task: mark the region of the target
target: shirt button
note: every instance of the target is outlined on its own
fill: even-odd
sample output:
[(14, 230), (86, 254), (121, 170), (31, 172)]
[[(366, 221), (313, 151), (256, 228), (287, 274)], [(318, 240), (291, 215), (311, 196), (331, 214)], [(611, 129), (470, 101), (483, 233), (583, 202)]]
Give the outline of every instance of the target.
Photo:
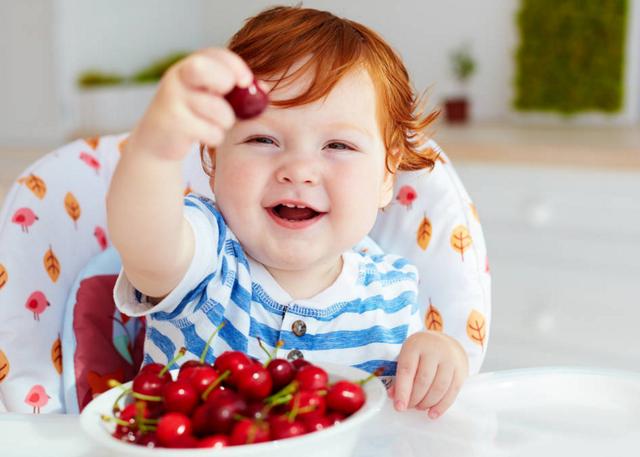
[(306, 323), (301, 320), (297, 320), (292, 323), (292, 330), (295, 335), (299, 337), (303, 336), (306, 332)]
[(288, 353), (287, 358), (289, 361), (293, 361), (297, 359), (304, 358), (302, 352), (296, 349), (292, 350)]

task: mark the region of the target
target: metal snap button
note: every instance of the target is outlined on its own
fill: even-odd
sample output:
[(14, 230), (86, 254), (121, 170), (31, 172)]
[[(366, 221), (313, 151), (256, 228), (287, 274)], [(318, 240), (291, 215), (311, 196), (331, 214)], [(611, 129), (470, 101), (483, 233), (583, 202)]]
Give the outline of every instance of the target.
[(292, 330), (295, 335), (299, 337), (303, 336), (306, 332), (306, 323), (301, 320), (297, 320), (292, 323)]
[(287, 358), (289, 361), (293, 361), (297, 359), (304, 358), (302, 352), (296, 349), (292, 350), (288, 353)]

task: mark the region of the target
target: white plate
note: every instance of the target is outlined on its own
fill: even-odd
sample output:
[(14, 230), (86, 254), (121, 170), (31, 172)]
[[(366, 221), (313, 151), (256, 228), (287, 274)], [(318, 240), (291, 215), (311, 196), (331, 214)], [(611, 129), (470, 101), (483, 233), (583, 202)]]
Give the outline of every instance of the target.
[[(427, 456), (534, 456), (538, 457), (573, 456), (640, 456), (640, 373), (559, 367), (515, 370), (476, 375), (468, 380), (453, 407), (441, 418), (435, 421), (430, 420), (422, 413), (414, 411), (400, 414), (387, 407), (379, 417), (390, 418), (384, 423), (376, 422), (378, 429), (367, 435), (375, 438), (359, 444), (358, 455), (363, 457), (376, 455)], [(402, 441), (393, 438), (402, 435)]]

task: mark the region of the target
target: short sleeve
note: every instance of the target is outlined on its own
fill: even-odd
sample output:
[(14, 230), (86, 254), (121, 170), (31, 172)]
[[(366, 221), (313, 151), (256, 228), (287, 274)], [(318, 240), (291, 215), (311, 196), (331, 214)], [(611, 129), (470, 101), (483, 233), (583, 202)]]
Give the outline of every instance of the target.
[(128, 279), (125, 272), (121, 270), (114, 288), (114, 300), (119, 311), (130, 316), (142, 316), (150, 314), (163, 313), (172, 314), (175, 319), (184, 314), (190, 312), (189, 299), (195, 290), (200, 289), (203, 284), (211, 279), (217, 271), (222, 248), (223, 241), (227, 231), (226, 223), (212, 201), (203, 197), (191, 195), (185, 198), (184, 216), (193, 231), (195, 243), (193, 257), (185, 275), (178, 285), (160, 302), (155, 305), (148, 302), (147, 297), (139, 292)]

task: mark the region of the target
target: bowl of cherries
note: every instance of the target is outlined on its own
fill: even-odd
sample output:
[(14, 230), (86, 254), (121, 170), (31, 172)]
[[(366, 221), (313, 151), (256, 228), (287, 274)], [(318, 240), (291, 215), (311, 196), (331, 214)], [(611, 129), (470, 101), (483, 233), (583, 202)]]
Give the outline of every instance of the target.
[(185, 362), (177, 370), (167, 370), (185, 353), (182, 349), (167, 366), (153, 363), (144, 366), (132, 381), (125, 384), (111, 383), (114, 387), (93, 399), (82, 412), (81, 421), (84, 431), (102, 447), (107, 448), (118, 455), (157, 456), (172, 455), (236, 457), (241, 456), (282, 457), (283, 452), (292, 451), (296, 455), (337, 457), (351, 455), (361, 430), (381, 410), (386, 398), (386, 389), (376, 375), (353, 367), (325, 363), (313, 364), (300, 358), (292, 362), (271, 356), (264, 363), (237, 351), (223, 352), (212, 365), (204, 362), (205, 357)]

